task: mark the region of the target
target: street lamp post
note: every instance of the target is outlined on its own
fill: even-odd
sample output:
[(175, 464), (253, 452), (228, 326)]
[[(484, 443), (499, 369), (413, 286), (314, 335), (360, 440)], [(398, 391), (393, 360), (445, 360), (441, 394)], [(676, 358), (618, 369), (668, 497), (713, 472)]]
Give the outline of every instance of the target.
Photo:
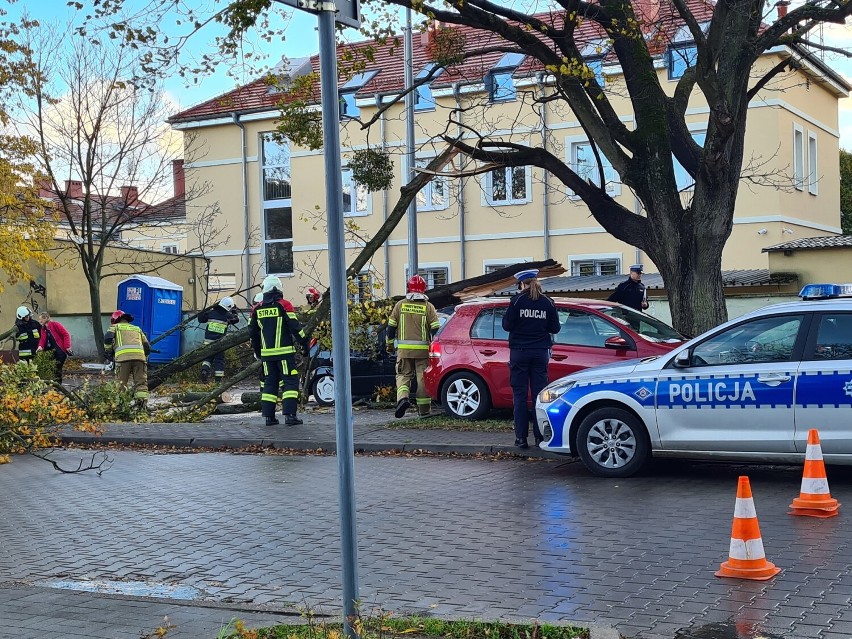
[[(415, 164), (415, 136), (414, 132), (415, 96), (413, 90), (413, 45), (412, 22), (412, 11), (410, 7), (406, 9), (406, 25), (404, 33), (404, 84), (406, 92), (405, 97), (406, 145), (406, 177), (409, 182), (413, 179)], [(412, 276), (418, 274), (418, 238), (416, 204), (416, 197), (409, 204), (407, 213), (408, 217), (408, 275)]]

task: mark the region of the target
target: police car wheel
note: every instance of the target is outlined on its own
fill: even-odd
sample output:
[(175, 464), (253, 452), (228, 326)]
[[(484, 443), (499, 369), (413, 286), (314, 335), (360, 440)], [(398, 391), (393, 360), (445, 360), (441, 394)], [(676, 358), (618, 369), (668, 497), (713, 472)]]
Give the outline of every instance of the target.
[(638, 472), (647, 461), (650, 453), (650, 447), (646, 430), (639, 420), (631, 412), (610, 406), (593, 411), (581, 422), (577, 436), (577, 451), (584, 465), (594, 474), (605, 477), (628, 477)]
[(319, 406), (334, 406), (335, 386), (333, 375), (319, 375), (313, 380), (312, 384), (311, 393)]
[(483, 380), (474, 374), (466, 372), (459, 372), (450, 376), (442, 386), (441, 403), (448, 416), (472, 420), (483, 419), (489, 411), (491, 402), (487, 386)]

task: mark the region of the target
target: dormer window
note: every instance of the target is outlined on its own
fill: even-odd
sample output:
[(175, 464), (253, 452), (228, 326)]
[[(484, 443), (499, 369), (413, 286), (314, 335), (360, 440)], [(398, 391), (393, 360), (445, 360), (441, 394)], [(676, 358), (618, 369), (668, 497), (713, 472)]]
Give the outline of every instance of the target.
[(375, 70), (356, 74), (339, 89), (340, 111), (341, 118), (357, 118), (360, 114), (360, 109), (356, 103), (356, 95), (360, 89), (364, 86), (374, 77), (378, 74), (378, 70)]
[[(414, 96), (414, 100), (415, 110), (421, 111), (432, 110), (435, 108), (435, 102), (432, 94), (431, 85), (431, 81), (442, 73), (444, 69), (440, 69), (431, 77), (430, 82), (424, 83), (417, 86)], [(419, 72), (415, 79), (415, 83), (423, 80), (434, 70), (437, 64), (431, 62)]]
[(520, 65), (524, 58), (524, 54), (516, 53), (506, 53), (491, 70), (486, 78), (486, 85), (488, 89), (490, 102), (512, 101), (516, 99), (516, 91), (513, 79), (513, 74)]
[[(696, 45), (688, 27), (684, 25), (677, 30), (666, 54), (668, 73), (668, 79), (673, 80), (678, 79), (682, 77), (688, 68), (695, 66), (698, 54)], [(709, 27), (709, 22), (705, 22), (700, 25), (700, 26), (705, 35)]]

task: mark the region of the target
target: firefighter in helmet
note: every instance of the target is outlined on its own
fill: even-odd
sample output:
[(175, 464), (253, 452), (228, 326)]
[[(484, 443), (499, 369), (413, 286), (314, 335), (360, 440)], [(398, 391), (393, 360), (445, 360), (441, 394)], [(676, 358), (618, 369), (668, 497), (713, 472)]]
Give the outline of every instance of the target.
[(117, 380), (126, 386), (131, 380), (134, 391), (134, 398), (140, 407), (144, 407), (148, 398), (147, 371), (147, 358), (150, 353), (150, 344), (144, 332), (138, 326), (131, 324), (134, 316), (117, 309), (111, 316), (111, 325), (104, 337), (104, 344), (107, 360), (115, 362)]
[(36, 353), (41, 335), (40, 331), (41, 327), (39, 323), (32, 316), (30, 309), (26, 306), (19, 306), (16, 311), (16, 319), (15, 324), (18, 349), (18, 353), (20, 360), (28, 362), (32, 360)]
[(317, 288), (314, 287), (310, 287), (306, 290), (305, 295), (307, 303), (307, 310), (315, 310), (319, 306), (321, 299), (321, 294)]
[[(235, 305), (232, 297), (224, 297), (216, 305), (203, 311), (198, 318), (199, 323), (206, 324), (205, 328), (204, 345), (210, 344), (224, 337), (229, 326), (239, 322), (239, 318), (235, 310)], [(201, 371), (201, 381), (206, 382), (210, 380), (211, 374), (220, 382), (224, 376), (225, 364), (225, 352), (221, 351), (202, 362)]]
[(389, 319), (386, 338), (388, 352), (392, 354), (395, 338), (397, 342), (396, 379), (397, 391), (397, 406), (395, 412), (397, 418), (403, 417), (410, 405), (410, 382), (416, 377), (417, 383), (416, 402), (419, 416), (428, 416), (431, 411), (431, 400), (426, 392), (423, 375), (428, 363), (428, 353), (432, 335), (440, 326), (436, 310), (425, 295), (426, 281), (419, 275), (414, 275), (407, 280), (407, 295), (394, 306)]
[(306, 354), (308, 350), (308, 344), (291, 303), (283, 298), (283, 287), (280, 278), (271, 275), (264, 278), (262, 286), (263, 298), (260, 304), (253, 308), (249, 323), (249, 334), (255, 355), (263, 364), (264, 386), (261, 398), (262, 411), (267, 426), (281, 423), (275, 418), (276, 406), (279, 396), (282, 400), (282, 410), (286, 425), (298, 425), (304, 422), (297, 417), (299, 386), (299, 375), (296, 366), (295, 355), (297, 346)]

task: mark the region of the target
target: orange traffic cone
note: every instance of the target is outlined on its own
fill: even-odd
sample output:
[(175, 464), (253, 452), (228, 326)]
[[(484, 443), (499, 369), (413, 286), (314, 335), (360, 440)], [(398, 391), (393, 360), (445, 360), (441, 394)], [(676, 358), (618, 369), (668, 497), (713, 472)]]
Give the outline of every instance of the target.
[(809, 429), (804, 469), (799, 498), (794, 499), (790, 506), (791, 510), (787, 514), (825, 518), (837, 516), (840, 505), (837, 500), (831, 497), (817, 429)]
[(739, 481), (730, 543), (729, 560), (722, 563), (719, 570), (714, 574), (718, 577), (727, 577), (754, 580), (767, 580), (779, 573), (780, 569), (766, 559), (748, 476), (740, 476)]

